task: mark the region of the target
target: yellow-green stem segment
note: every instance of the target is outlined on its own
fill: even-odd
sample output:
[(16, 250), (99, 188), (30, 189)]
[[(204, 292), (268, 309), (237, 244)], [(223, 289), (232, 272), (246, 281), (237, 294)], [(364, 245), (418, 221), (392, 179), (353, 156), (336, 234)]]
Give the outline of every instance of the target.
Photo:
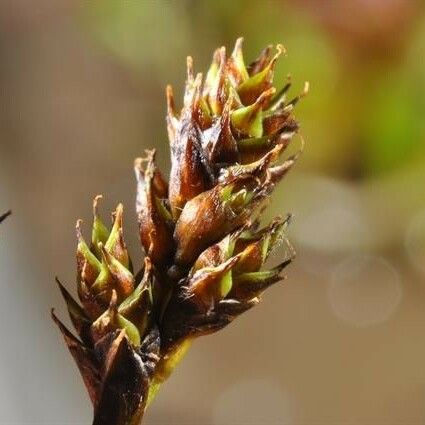
[(148, 407), (154, 399), (158, 392), (161, 385), (171, 374), (175, 368), (180, 362), (190, 347), (194, 339), (190, 338), (185, 340), (181, 343), (171, 352), (162, 357), (157, 366), (155, 372), (155, 374), (150, 386), (148, 396), (146, 407)]

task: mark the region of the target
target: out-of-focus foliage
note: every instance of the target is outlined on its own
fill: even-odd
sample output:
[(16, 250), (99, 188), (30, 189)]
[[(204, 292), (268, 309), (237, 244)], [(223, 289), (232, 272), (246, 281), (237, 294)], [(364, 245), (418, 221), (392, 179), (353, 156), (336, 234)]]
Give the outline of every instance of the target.
[[(151, 1), (125, 2), (107, 1), (87, 2), (83, 10), (84, 22), (97, 39), (136, 70), (141, 79), (148, 74), (160, 81), (176, 78), (169, 70), (183, 68), (184, 63), (180, 58), (195, 51), (202, 53), (200, 63), (195, 65), (200, 69), (208, 60), (207, 54), (218, 40), (225, 44), (237, 35), (242, 35), (249, 40), (248, 57), (254, 57), (266, 40), (284, 43), (290, 54), (276, 71), (276, 78), (283, 81), (289, 70), (298, 77), (294, 85), (301, 87), (305, 78), (310, 80), (313, 94), (301, 109), (304, 115), (304, 132), (312, 141), (305, 162), (306, 166), (346, 177), (382, 176), (404, 165), (424, 161), (425, 122), (420, 116), (423, 109), (425, 85), (425, 64), (419, 58), (423, 56), (424, 36), (415, 14), (422, 8), (414, 2), (410, 5), (402, 1), (376, 2), (380, 7), (362, 2), (349, 1), (344, 8), (327, 5), (319, 8), (315, 2), (302, 1), (301, 6), (294, 1), (264, 1), (263, 8), (255, 0), (233, 1), (220, 0), (212, 2), (184, 0), (162, 3), (161, 8)], [(391, 45), (393, 22), (397, 27), (402, 41)], [(174, 37), (165, 39), (158, 35), (165, 30), (171, 31)], [(360, 22), (352, 24), (349, 10), (353, 10), (352, 19)], [(412, 25), (406, 36), (405, 25)]]

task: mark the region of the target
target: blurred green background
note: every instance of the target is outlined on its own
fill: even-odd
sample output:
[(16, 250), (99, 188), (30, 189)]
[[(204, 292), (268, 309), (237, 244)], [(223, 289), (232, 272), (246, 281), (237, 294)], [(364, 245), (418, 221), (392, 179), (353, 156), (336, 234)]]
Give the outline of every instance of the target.
[(306, 145), (301, 161), (276, 192), (270, 214), (295, 213), (291, 236), (299, 257), (288, 270), (288, 280), (267, 292), (262, 305), (219, 334), (199, 340), (163, 389), (146, 417), (146, 424), (202, 424), (223, 425), (274, 424), (317, 425), (424, 424), (425, 416), (425, 2), (410, 0), (232, 0), (199, 1), (107, 0), (5, 0), (0, 3), (0, 212), (12, 207), (14, 214), (0, 227), (0, 295), (2, 347), (0, 351), (0, 424), (87, 424), (92, 412), (77, 371), (48, 315), (51, 305), (65, 318), (65, 309), (53, 280), (56, 274), (73, 289), (74, 279), (75, 219), (84, 218), (88, 229), (93, 195), (104, 193), (104, 215), (120, 200), (126, 207), (126, 238), (136, 264), (143, 258), (137, 239), (134, 209), (135, 186), (131, 162), (148, 147), (156, 147), (161, 168), (169, 169), (168, 148), (165, 126), (165, 84), (173, 84), (178, 99), (182, 93), (186, 55), (194, 56), (196, 71), (205, 71), (216, 46), (226, 45), (229, 50), (238, 36), (245, 36), (245, 61), (250, 62), (267, 43), (283, 43), (289, 54), (277, 65), (276, 86), (291, 73), (296, 95), (308, 79), (311, 93), (296, 107)]

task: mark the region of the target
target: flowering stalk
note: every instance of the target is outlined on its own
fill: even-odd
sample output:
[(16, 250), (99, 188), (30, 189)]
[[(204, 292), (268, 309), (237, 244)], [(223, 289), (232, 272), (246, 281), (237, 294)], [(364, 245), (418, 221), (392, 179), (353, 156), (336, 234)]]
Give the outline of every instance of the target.
[[(136, 205), (140, 240), (146, 255), (141, 270), (135, 273), (123, 236), (123, 207), (120, 203), (112, 215), (112, 228), (105, 226), (98, 212), (99, 196), (94, 199), (92, 232), (89, 242), (84, 239), (81, 219), (77, 223), (77, 289), (80, 303), (76, 302), (61, 283), (57, 282), (67, 305), (70, 317), (77, 333), (77, 338), (52, 314), (80, 371), (94, 407), (94, 425), (134, 425), (140, 423), (147, 405), (151, 402), (163, 381), (169, 376), (194, 339), (218, 331), (259, 303), (263, 292), (273, 284), (283, 279), (282, 270), (293, 260), (294, 252), (284, 235), (291, 216), (275, 218), (268, 226), (260, 227), (260, 216), (277, 184), (295, 163), (299, 153), (279, 160), (299, 128), (293, 114), (294, 106), (303, 94), (288, 100), (289, 81), (280, 92), (273, 87), (273, 74), (277, 60), (284, 52), (283, 46), (267, 47), (252, 64), (245, 66), (240, 38), (229, 56), (224, 47), (217, 49), (205, 78), (200, 74), (194, 74), (192, 58), (187, 58), (187, 75), (182, 111), (176, 111), (172, 87), (167, 87), (167, 125), (171, 154), (171, 170), (168, 182), (155, 164), (155, 150), (147, 150), (145, 157), (136, 159), (137, 199)], [(271, 252), (282, 242), (287, 246), (286, 256), (278, 266), (262, 270)]]

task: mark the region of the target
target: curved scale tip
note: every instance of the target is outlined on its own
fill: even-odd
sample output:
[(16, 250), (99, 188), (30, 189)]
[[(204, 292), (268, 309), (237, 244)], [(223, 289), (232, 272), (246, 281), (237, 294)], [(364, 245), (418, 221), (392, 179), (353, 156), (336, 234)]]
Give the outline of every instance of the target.
[(98, 205), (99, 201), (103, 199), (103, 195), (101, 194), (97, 194), (99, 195), (96, 195), (93, 201), (93, 215), (94, 217), (98, 217)]

